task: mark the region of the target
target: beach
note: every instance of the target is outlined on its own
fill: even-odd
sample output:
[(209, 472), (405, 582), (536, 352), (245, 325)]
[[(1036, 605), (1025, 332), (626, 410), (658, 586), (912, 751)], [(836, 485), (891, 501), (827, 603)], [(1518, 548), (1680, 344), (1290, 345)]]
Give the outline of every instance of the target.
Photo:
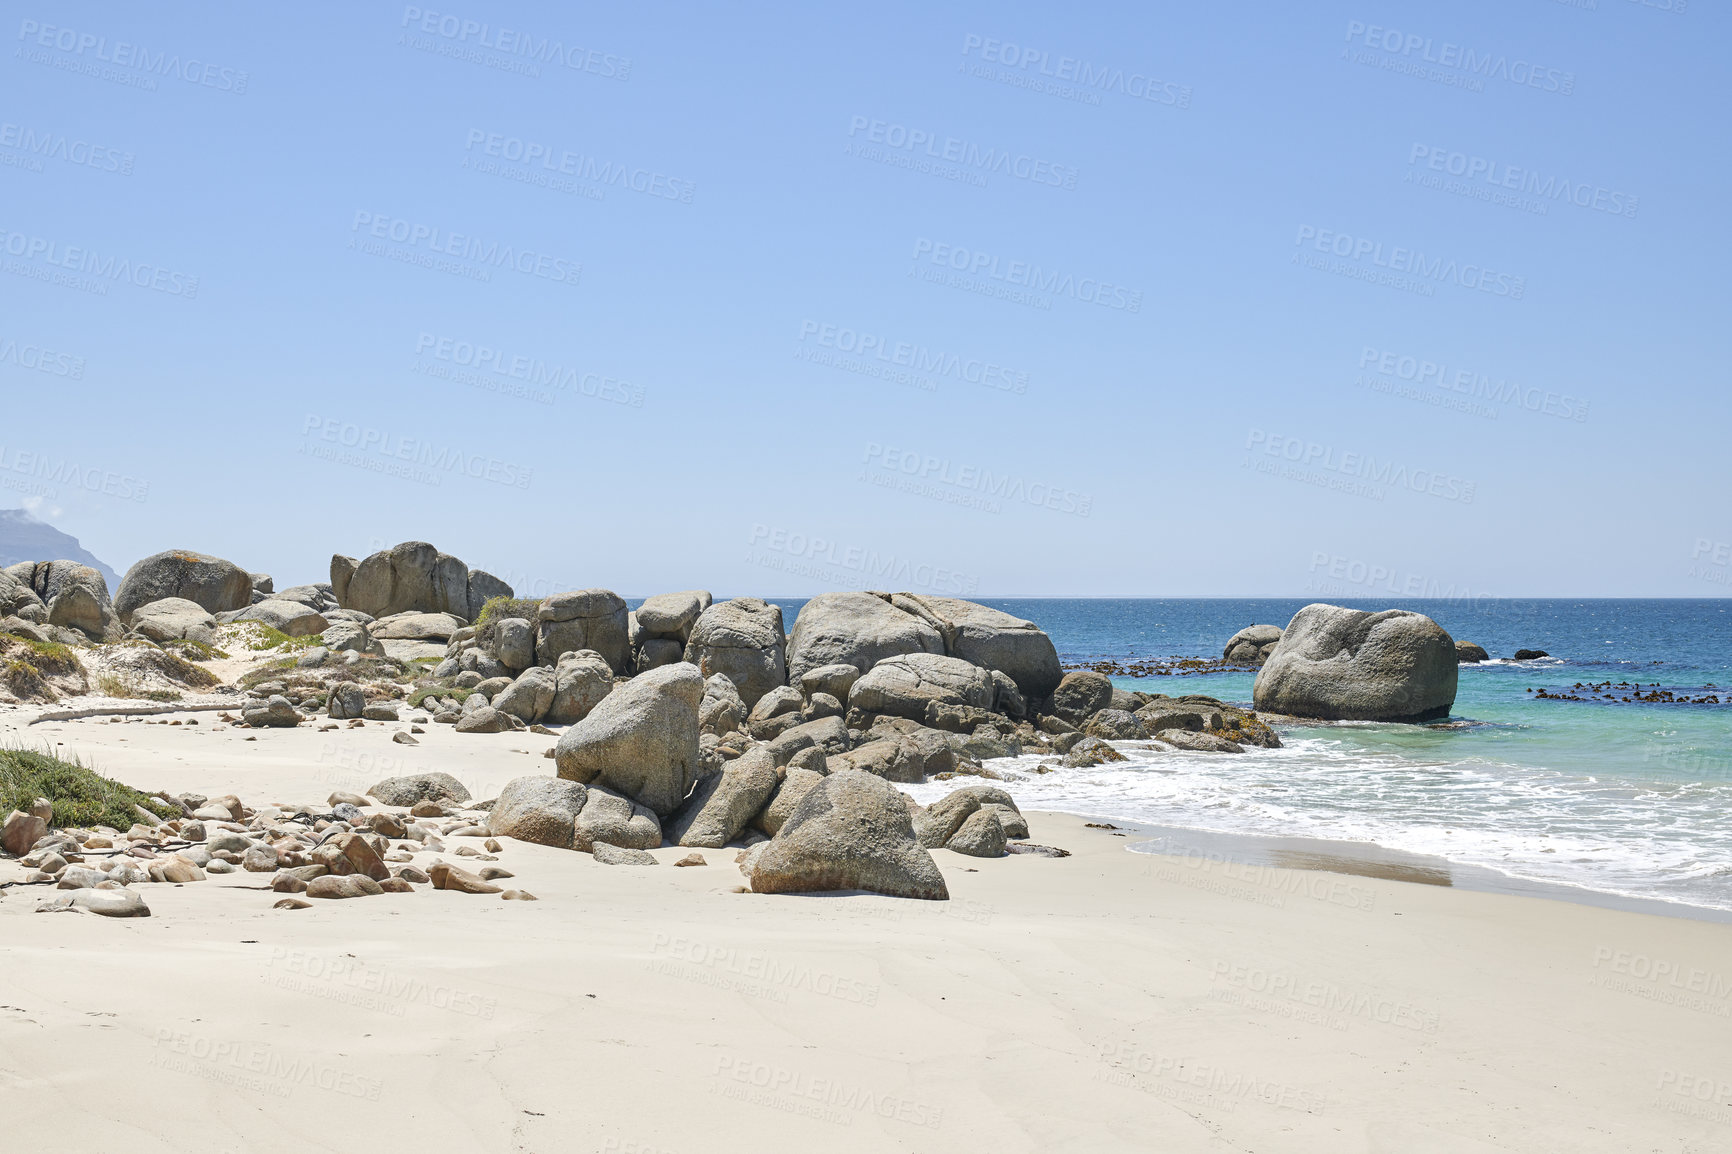
[[(862, 894), (746, 894), (732, 849), (703, 851), (704, 868), (614, 869), (584, 854), (506, 840), (499, 858), (537, 903), (437, 890), (276, 911), (266, 876), (239, 872), (191, 884), (145, 886), (153, 916), (130, 920), (32, 912), (50, 888), (12, 887), (0, 901), (0, 1107), (20, 1148), (68, 1140), (164, 1151), (198, 1138), (281, 1151), (424, 1134), (485, 1151), (924, 1150), (1711, 1151), (1732, 1123), (1724, 1034), (1732, 1014), (1732, 926), (1338, 872), (1246, 865), (1222, 855), (1130, 853), (1153, 829), (1031, 810), (1031, 840), (1072, 856), (981, 859), (933, 850), (952, 900), (932, 903)], [(203, 713), (198, 727), (89, 719), (27, 726), (38, 708), (5, 709), (0, 740), (53, 746), (137, 787), (236, 793), (250, 803), (312, 801), (398, 773), (445, 769), (482, 797), (516, 775), (550, 772), (544, 735), (429, 732), (414, 749), (391, 744), (390, 728), (232, 730)], [(653, 850), (663, 867), (689, 851)]]

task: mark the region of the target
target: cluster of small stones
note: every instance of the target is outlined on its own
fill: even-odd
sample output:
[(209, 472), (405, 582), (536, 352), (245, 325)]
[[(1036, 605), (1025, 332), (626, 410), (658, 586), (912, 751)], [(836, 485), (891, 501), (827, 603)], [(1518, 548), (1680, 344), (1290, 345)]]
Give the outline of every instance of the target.
[[(28, 812), (16, 811), (7, 818), (0, 836), (28, 871), (21, 883), (67, 891), (116, 890), (152, 883), (184, 884), (204, 881), (211, 875), (241, 872), (269, 875), (269, 890), (282, 896), (274, 904), (279, 909), (309, 908), (309, 899), (341, 899), (433, 888), (519, 900), (536, 900), (532, 893), (495, 884), (514, 877), (510, 870), (494, 864), (505, 847), (487, 831), (485, 811), (423, 799), (411, 807), (385, 806), (357, 794), (333, 793), (325, 806), (279, 804), (250, 808), (233, 795), (209, 798), (194, 794), (154, 795), (183, 811), (183, 817), (163, 821), (140, 810), (141, 820), (124, 832), (108, 827), (48, 830), (50, 803), (42, 798)], [(85, 909), (122, 916), (149, 914), (141, 900)], [(43, 912), (75, 907), (53, 897), (38, 908)], [(445, 861), (443, 854), (466, 864)]]

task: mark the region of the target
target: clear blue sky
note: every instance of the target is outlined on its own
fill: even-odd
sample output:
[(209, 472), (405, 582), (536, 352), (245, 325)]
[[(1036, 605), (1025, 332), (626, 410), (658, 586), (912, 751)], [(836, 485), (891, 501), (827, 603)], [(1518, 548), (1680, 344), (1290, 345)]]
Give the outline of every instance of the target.
[(216, 552), (289, 583), (323, 579), (328, 557), (419, 537), (529, 589), (601, 585), (632, 595), (702, 585), (723, 594), (803, 594), (846, 585), (1012, 594), (1256, 595), (1399, 587), (1511, 595), (1722, 595), (1727, 540), (1727, 126), (1729, 19), (1718, 4), (1623, 0), (1400, 4), (794, 5), (8, 4), (0, 104), (1, 506), (29, 506), (117, 567), (168, 546)]

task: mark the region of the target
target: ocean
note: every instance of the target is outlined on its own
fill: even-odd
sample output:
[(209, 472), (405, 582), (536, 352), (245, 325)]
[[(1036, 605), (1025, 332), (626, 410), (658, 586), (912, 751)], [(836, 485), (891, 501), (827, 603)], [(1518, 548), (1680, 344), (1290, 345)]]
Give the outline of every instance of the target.
[[(1458, 695), (1448, 722), (1428, 724), (1325, 723), (1282, 728), (1283, 748), (1236, 755), (1131, 751), (1129, 762), (1025, 777), (1006, 786), (1021, 805), (1214, 833), (1342, 840), (1428, 855), (1525, 881), (1566, 885), (1606, 894), (1732, 911), (1732, 600), (1412, 600), (1336, 602), (1364, 609), (1408, 608), (1428, 614), (1456, 638), (1478, 642), (1497, 660), (1461, 667)], [(982, 599), (984, 603), (1035, 622), (1051, 635), (1065, 664), (1217, 656), (1232, 633), (1255, 622), (1284, 626), (1306, 599)], [(1201, 693), (1249, 706), (1253, 673), (1113, 678), (1123, 688), (1176, 695)], [(1715, 704), (1641, 703), (1620, 682), (1693, 700), (1719, 698)], [(1509, 659), (1517, 648), (1544, 649), (1550, 657), (1517, 663)], [(1031, 757), (994, 764), (1013, 771), (1039, 762)], [(914, 790), (943, 794), (955, 784), (932, 783)], [(1572, 687), (1607, 682), (1613, 687), (1590, 694)], [(800, 601), (783, 600), (790, 629)], [(1539, 689), (1581, 701), (1536, 698)]]

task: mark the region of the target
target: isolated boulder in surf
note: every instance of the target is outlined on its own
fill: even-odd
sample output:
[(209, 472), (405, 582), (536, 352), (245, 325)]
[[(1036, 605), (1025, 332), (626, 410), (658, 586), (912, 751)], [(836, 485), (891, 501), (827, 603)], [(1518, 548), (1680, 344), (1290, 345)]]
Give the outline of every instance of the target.
[(1295, 716), (1334, 720), (1423, 721), (1447, 716), (1455, 698), (1458, 678), (1457, 656), (1453, 638), (1430, 618), (1404, 609), (1370, 612), (1320, 603), (1306, 606), (1295, 615), (1255, 680), (1253, 695), (1257, 710)]

